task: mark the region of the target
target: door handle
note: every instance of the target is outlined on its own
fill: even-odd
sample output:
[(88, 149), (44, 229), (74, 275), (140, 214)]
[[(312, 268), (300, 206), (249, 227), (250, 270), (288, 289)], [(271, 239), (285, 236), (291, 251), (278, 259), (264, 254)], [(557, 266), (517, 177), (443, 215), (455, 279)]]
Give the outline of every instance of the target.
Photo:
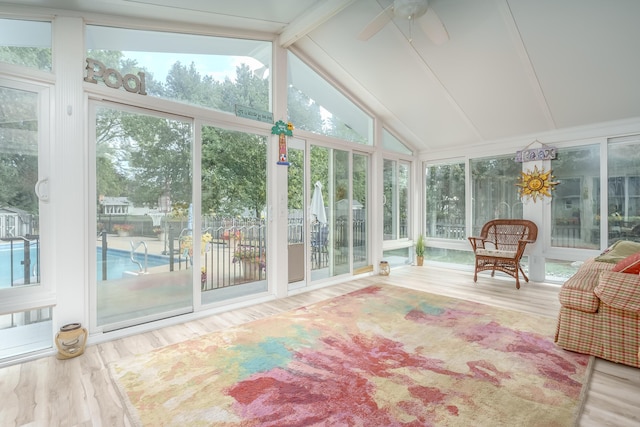
[(44, 202), (49, 202), (49, 178), (44, 178), (37, 181), (34, 188), (36, 196), (38, 197), (39, 201)]

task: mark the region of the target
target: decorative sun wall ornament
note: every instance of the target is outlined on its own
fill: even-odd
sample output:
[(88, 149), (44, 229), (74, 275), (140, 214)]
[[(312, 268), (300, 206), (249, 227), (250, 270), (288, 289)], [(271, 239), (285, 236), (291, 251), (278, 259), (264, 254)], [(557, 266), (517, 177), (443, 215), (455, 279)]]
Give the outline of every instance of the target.
[(272, 128), (272, 135), (279, 135), (279, 149), (278, 160), (277, 164), (282, 165), (289, 165), (287, 158), (288, 157), (287, 150), (287, 143), (286, 136), (293, 136), (293, 131), (294, 127), (291, 122), (285, 123), (281, 120), (277, 121)]
[(543, 167), (541, 171), (535, 166), (533, 171), (521, 172), (521, 181), (514, 185), (520, 187), (518, 190), (520, 197), (532, 198), (535, 203), (539, 196), (540, 200), (544, 196), (552, 197), (551, 193), (560, 182), (553, 182), (554, 177), (551, 170), (546, 173)]

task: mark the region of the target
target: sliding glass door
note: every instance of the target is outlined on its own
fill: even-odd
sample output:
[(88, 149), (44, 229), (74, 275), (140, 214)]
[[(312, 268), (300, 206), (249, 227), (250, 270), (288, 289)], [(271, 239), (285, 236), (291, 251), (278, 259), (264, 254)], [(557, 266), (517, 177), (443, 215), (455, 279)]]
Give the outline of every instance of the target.
[[(192, 256), (199, 257), (202, 303), (207, 304), (267, 291), (267, 224), (266, 220), (267, 158), (267, 137), (251, 133), (228, 130), (215, 126), (202, 126), (201, 168), (201, 204), (202, 228), (198, 250), (194, 250)], [(180, 237), (182, 242), (199, 238), (188, 231)]]
[(368, 216), (367, 212), (369, 172), (369, 155), (354, 153), (349, 151), (311, 145), (310, 176), (309, 194), (311, 194), (310, 213), (311, 230), (309, 243), (311, 272), (312, 280), (321, 279), (354, 272), (370, 264), (368, 252), (367, 226)]
[(46, 254), (41, 236), (46, 234), (46, 223), (51, 217), (49, 212), (48, 153), (48, 89), (0, 79), (0, 179), (2, 185), (0, 192), (0, 360), (52, 347), (52, 319), (54, 299), (46, 266), (51, 258), (42, 259), (41, 254)]
[(189, 312), (193, 310), (193, 254), (200, 252), (200, 246), (185, 237), (191, 235), (193, 216), (192, 193), (192, 160), (193, 134), (191, 121), (176, 117), (92, 102), (91, 108), (94, 140), (92, 155), (95, 160), (95, 172), (92, 184), (95, 197), (92, 229), (96, 242), (92, 246), (93, 322), (98, 329), (107, 331)]

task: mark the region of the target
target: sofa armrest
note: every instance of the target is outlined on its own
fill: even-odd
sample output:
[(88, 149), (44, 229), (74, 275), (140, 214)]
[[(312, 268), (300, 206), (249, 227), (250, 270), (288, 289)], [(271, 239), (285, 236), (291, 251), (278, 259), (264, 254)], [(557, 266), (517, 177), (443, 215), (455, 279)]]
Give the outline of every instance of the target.
[(618, 309), (635, 312), (640, 312), (640, 275), (608, 271), (601, 272), (598, 284), (593, 291), (603, 303)]

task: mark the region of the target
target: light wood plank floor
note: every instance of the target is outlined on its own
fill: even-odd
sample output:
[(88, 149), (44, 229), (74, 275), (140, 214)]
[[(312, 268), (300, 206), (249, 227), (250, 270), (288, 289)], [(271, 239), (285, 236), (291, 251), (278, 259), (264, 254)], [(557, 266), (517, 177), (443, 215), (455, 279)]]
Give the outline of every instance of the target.
[[(110, 380), (106, 366), (112, 361), (219, 330), (346, 293), (379, 281), (516, 310), (555, 317), (559, 308), (557, 284), (523, 283), (520, 290), (516, 290), (513, 281), (481, 275), (476, 285), (471, 274), (425, 266), (394, 269), (388, 277), (375, 276), (357, 279), (341, 284), (275, 301), (240, 309), (130, 337), (87, 347), (85, 355), (61, 362), (52, 356), (0, 369), (0, 426), (131, 426)], [(640, 369), (620, 365), (597, 359), (588, 389), (588, 393), (579, 426), (640, 426)]]

